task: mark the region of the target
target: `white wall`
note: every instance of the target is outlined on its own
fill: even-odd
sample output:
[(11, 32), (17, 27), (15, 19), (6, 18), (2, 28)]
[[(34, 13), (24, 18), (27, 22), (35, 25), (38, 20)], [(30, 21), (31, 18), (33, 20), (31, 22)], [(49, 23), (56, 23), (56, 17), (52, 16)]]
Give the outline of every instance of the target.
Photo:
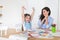
[(17, 24), (21, 23), (21, 8), (23, 5), (28, 9), (24, 12), (27, 13), (25, 12), (30, 13), (31, 13), (32, 7), (36, 8), (35, 9), (35, 14), (33, 19), (33, 23), (31, 24), (37, 24), (34, 26), (37, 26), (38, 19), (42, 8), (46, 6), (48, 6), (51, 10), (51, 15), (54, 19), (54, 23), (58, 24), (57, 23), (57, 20), (58, 16), (57, 18), (58, 12), (58, 0), (52, 0), (54, 1), (50, 0), (0, 0), (0, 4), (3, 5), (3, 11), (2, 12), (3, 16), (1, 20), (3, 24), (4, 24), (10, 27), (13, 27)]
[(60, 0), (59, 1), (59, 13), (58, 17), (59, 15), (58, 19), (59, 17), (58, 22), (59, 20), (58, 24), (58, 28), (60, 31)]
[(21, 8), (21, 4), (20, 0), (1, 0), (1, 4), (3, 5), (2, 15), (3, 13), (2, 22), (2, 23), (10, 27), (12, 27), (16, 24), (20, 22), (21, 22), (21, 17), (20, 19), (21, 14), (19, 13), (21, 13), (20, 8)]

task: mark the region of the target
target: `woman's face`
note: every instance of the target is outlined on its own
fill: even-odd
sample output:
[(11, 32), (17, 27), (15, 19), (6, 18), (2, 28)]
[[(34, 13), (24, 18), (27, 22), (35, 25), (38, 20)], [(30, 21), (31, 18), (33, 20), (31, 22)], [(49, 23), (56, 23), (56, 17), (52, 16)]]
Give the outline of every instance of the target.
[(44, 8), (43, 13), (43, 14), (45, 17), (49, 17), (48, 16), (49, 11), (46, 11)]

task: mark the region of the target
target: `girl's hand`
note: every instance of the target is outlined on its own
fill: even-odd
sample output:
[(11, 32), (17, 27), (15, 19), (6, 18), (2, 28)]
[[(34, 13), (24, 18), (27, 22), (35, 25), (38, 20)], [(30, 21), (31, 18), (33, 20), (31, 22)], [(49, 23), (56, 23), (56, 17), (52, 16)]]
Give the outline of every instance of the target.
[(23, 10), (27, 10), (26, 9), (23, 5), (22, 8)]
[(35, 11), (35, 8), (33, 6), (32, 10)]

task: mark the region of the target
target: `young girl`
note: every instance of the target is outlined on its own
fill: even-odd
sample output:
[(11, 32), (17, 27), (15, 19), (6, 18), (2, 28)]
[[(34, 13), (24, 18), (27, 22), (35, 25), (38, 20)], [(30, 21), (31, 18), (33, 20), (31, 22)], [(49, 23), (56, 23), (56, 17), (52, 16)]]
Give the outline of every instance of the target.
[(53, 22), (53, 18), (50, 16), (51, 12), (51, 11), (48, 7), (44, 7), (42, 10), (41, 15), (39, 19), (38, 24), (39, 28), (44, 29), (49, 29), (51, 26)]
[(34, 13), (34, 12), (35, 11), (33, 7), (32, 10), (32, 14), (31, 15), (27, 13), (25, 14), (24, 15), (24, 10), (26, 10), (26, 8), (24, 7), (22, 7), (22, 15), (23, 25), (23, 29), (24, 31), (28, 31), (31, 30), (32, 24), (31, 23)]

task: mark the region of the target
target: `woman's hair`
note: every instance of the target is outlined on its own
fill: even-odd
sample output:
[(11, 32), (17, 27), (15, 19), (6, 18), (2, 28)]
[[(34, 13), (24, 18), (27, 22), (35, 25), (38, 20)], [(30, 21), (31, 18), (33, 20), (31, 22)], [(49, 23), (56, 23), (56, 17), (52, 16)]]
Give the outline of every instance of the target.
[(43, 14), (43, 10), (49, 11), (48, 16), (50, 16), (51, 12), (50, 8), (46, 7), (44, 7), (41, 12), (40, 18), (38, 18), (42, 20), (41, 21), (43, 20), (45, 16)]
[(24, 17), (30, 16), (30, 18), (31, 18), (30, 14), (26, 14), (28, 13), (24, 14)]

